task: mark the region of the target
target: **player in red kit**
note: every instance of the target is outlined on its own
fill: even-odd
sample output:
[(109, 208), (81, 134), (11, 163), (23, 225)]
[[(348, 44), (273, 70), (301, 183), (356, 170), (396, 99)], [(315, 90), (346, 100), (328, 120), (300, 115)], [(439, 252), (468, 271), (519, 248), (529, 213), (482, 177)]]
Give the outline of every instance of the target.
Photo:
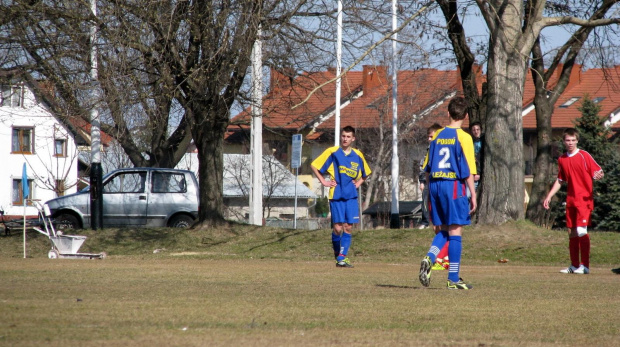
[(549, 209), (550, 200), (557, 192), (563, 183), (567, 183), (566, 214), (566, 223), (569, 230), (569, 248), (571, 264), (568, 268), (561, 270), (562, 273), (589, 274), (590, 238), (587, 232), (587, 228), (590, 224), (593, 207), (593, 180), (601, 179), (604, 175), (603, 171), (589, 153), (578, 148), (579, 134), (575, 128), (569, 128), (564, 131), (563, 142), (567, 152), (558, 159), (559, 170), (557, 179), (543, 202), (544, 208)]

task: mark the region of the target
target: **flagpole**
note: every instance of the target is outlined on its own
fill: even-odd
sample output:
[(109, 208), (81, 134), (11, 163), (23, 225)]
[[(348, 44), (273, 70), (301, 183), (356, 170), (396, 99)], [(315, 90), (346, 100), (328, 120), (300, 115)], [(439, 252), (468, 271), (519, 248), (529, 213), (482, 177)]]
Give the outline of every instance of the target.
[(341, 75), (342, 57), (342, 37), (343, 5), (341, 0), (338, 1), (337, 26), (337, 42), (336, 53), (337, 57), (336, 62), (336, 76), (337, 76), (335, 93), (336, 97), (335, 104), (335, 146), (340, 146), (340, 119), (341, 97), (341, 80), (340, 73)]
[[(98, 63), (97, 59), (98, 55), (97, 42), (97, 26), (94, 21), (90, 26), (91, 62), (91, 88), (90, 93), (92, 102), (90, 111), (91, 131), (91, 161), (90, 184), (90, 194), (91, 204), (90, 208), (91, 216), (91, 228), (95, 230), (103, 228), (103, 206), (102, 183), (101, 146), (101, 125), (98, 107), (100, 92), (98, 81)], [(93, 16), (97, 18), (97, 7), (96, 0), (90, 0), (90, 5)]]
[(27, 256), (26, 251), (26, 216), (27, 198), (30, 194), (28, 182), (27, 171), (27, 165), (25, 161), (23, 165), (22, 176), (22, 192), (23, 214), (23, 247), (24, 259)]
[(392, 37), (392, 100), (392, 109), (393, 113), (392, 128), (392, 133), (393, 137), (392, 144), (392, 161), (391, 165), (392, 181), (392, 196), (391, 211), (390, 226), (392, 229), (396, 229), (400, 228), (399, 201), (399, 167), (398, 144), (398, 127), (397, 116), (398, 112), (397, 101), (397, 58), (398, 54), (397, 45), (397, 0), (392, 0), (392, 30), (394, 33)]
[(263, 138), (262, 133), (263, 129), (262, 114), (263, 116), (262, 91), (263, 87), (262, 60), (262, 29), (259, 25), (251, 56), (252, 72), (252, 81), (251, 98), (252, 96), (251, 111), (252, 116), (251, 123), (251, 187), (249, 197), (249, 216), (248, 220), (249, 224), (263, 226)]
[(23, 213), (23, 248), (24, 260), (27, 256), (26, 251), (26, 201), (24, 198), (23, 204), (24, 202)]

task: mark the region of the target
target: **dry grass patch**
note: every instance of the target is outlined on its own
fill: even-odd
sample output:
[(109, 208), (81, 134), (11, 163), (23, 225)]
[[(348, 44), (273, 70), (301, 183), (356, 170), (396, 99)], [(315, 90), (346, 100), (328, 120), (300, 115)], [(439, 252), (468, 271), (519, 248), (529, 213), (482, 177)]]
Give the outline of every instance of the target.
[(354, 269), (337, 269), (331, 261), (296, 261), (233, 259), (221, 260), (175, 257), (159, 258), (154, 256), (149, 259), (114, 257), (103, 260), (4, 259), (0, 264), (3, 322), (0, 328), (0, 344), (8, 346), (68, 346), (163, 346), (214, 345), (286, 346), (347, 345), (358, 346), (461, 345), (510, 346), (515, 345), (544, 346), (619, 345), (617, 283), (619, 277), (606, 268), (593, 267), (591, 276), (559, 275), (557, 267), (515, 266), (500, 264), (488, 266), (463, 266), (463, 276), (476, 287), (471, 291), (449, 291), (444, 288), (446, 272), (434, 272), (431, 288), (422, 288), (417, 281), (417, 259), (407, 263), (395, 264), (359, 262)]

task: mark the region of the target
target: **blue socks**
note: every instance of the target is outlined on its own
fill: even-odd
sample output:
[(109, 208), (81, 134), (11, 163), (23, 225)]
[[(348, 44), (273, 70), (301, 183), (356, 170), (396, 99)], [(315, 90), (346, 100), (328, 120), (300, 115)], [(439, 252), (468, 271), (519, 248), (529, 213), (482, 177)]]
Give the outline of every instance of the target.
[(352, 235), (348, 233), (343, 232), (341, 235), (340, 240), (340, 245), (339, 254), (337, 258), (338, 262), (345, 259), (351, 244)]
[(450, 236), (449, 239), (448, 254), (450, 261), (450, 265), (449, 270), (448, 279), (453, 282), (458, 282), (459, 280), (460, 262), (462, 250), (462, 236)]
[(337, 258), (340, 253), (341, 235), (335, 234), (333, 231), (332, 236), (332, 243), (335, 257)]
[[(427, 256), (429, 256), (431, 260), (432, 265), (436, 260), (437, 256), (448, 240), (449, 236), (448, 231), (441, 230), (443, 231), (438, 232), (433, 240)], [(451, 255), (449, 253), (450, 261), (452, 261)]]

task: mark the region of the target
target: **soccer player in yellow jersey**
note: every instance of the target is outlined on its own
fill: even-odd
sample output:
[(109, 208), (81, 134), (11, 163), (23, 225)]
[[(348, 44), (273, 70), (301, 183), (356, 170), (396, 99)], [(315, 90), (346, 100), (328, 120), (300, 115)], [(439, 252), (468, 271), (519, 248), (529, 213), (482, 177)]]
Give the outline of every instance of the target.
[[(357, 190), (372, 172), (361, 151), (352, 147), (355, 137), (355, 128), (346, 125), (341, 131), (340, 146), (329, 147), (311, 163), (312, 170), (323, 186), (330, 188), (329, 199), (331, 218), (333, 226), (332, 243), (337, 267), (353, 267), (347, 256), (351, 243), (353, 224), (359, 223), (359, 211)], [(328, 175), (331, 180), (325, 180), (324, 175)]]
[[(448, 254), (450, 262), (447, 285), (448, 289), (472, 289), (471, 285), (467, 284), (459, 277), (462, 246), (461, 242), (462, 226), (471, 224), (470, 215), (476, 208), (476, 192), (474, 188), (474, 177), (476, 173), (475, 158), (472, 137), (460, 128), (467, 115), (468, 104), (463, 97), (455, 97), (450, 102), (448, 106), (450, 121), (448, 126), (435, 132), (425, 162), (424, 169), (427, 174), (427, 183), (429, 188), (431, 220), (434, 225), (440, 225), (440, 231), (435, 236), (428, 253), (421, 263), (419, 278), (423, 286), (430, 286), (431, 267), (443, 246), (449, 241)], [(471, 199), (468, 199), (466, 185), (471, 192)]]

